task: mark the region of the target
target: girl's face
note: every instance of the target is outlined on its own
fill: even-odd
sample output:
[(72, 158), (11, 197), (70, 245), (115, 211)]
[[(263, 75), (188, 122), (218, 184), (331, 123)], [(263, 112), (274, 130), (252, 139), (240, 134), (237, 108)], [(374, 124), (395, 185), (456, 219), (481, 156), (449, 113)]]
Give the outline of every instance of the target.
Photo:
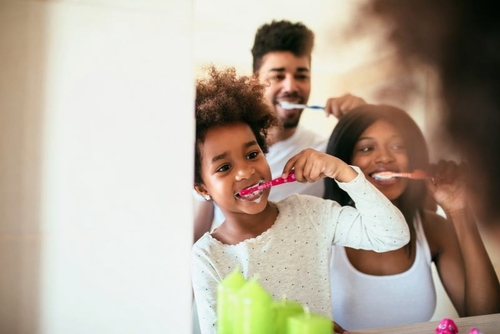
[(250, 214), (259, 213), (266, 207), (270, 189), (261, 190), (244, 197), (239, 196), (238, 191), (271, 180), (271, 171), (266, 159), (250, 127), (242, 122), (236, 124), (214, 127), (208, 130), (205, 137), (205, 142), (199, 145), (201, 156), (201, 172), (203, 183), (194, 187), (203, 196), (209, 194), (226, 216), (232, 212), (242, 212)]
[(391, 200), (397, 199), (404, 191), (409, 181), (403, 178), (395, 178), (384, 181), (377, 180), (370, 176), (376, 172), (386, 171), (401, 172), (407, 172), (409, 167), (409, 160), (404, 140), (397, 129), (387, 121), (382, 120), (378, 120), (366, 129), (359, 138), (354, 148), (352, 164), (358, 166), (363, 172), (369, 181), (387, 197)]

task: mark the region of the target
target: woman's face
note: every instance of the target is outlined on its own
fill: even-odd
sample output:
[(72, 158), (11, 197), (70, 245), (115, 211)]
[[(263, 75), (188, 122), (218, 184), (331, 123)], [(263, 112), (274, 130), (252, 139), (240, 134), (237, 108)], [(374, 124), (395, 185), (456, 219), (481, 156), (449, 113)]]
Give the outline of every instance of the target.
[(391, 200), (397, 199), (404, 192), (409, 180), (402, 178), (395, 178), (385, 181), (377, 180), (372, 177), (373, 173), (384, 171), (403, 172), (407, 172), (409, 167), (409, 160), (405, 142), (397, 129), (391, 124), (384, 120), (378, 120), (371, 125), (361, 134), (354, 148), (352, 164), (358, 166), (363, 172), (369, 181), (387, 197)]

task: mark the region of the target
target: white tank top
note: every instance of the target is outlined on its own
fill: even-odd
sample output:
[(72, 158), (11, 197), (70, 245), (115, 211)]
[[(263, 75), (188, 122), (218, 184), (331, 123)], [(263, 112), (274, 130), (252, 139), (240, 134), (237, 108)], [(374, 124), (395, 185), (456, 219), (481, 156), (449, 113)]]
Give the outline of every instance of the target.
[(416, 239), (416, 253), (414, 262), (410, 269), (400, 274), (381, 276), (368, 275), (359, 271), (351, 264), (343, 247), (333, 246), (330, 263), (333, 316), (334, 321), (348, 331), (430, 321), (436, 306), (436, 294), (431, 269), (431, 254), (419, 216), (415, 220)]

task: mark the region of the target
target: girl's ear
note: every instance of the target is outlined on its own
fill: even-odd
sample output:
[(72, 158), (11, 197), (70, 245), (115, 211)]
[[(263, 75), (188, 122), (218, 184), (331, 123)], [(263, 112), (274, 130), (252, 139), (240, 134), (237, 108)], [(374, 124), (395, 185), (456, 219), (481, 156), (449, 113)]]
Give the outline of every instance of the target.
[(195, 184), (194, 187), (195, 191), (203, 197), (204, 197), (208, 196), (208, 192), (204, 186), (203, 184)]

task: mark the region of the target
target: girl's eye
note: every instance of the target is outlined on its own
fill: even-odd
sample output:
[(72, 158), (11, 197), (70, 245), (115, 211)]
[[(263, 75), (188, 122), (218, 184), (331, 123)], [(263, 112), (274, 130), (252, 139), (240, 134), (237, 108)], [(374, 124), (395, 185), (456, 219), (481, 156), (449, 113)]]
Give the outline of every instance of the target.
[(224, 172), (230, 169), (232, 167), (228, 164), (226, 164), (221, 166), (215, 171), (220, 172)]
[(247, 156), (247, 158), (251, 160), (251, 159), (255, 159), (259, 154), (259, 152), (258, 151), (254, 151), (250, 153)]

